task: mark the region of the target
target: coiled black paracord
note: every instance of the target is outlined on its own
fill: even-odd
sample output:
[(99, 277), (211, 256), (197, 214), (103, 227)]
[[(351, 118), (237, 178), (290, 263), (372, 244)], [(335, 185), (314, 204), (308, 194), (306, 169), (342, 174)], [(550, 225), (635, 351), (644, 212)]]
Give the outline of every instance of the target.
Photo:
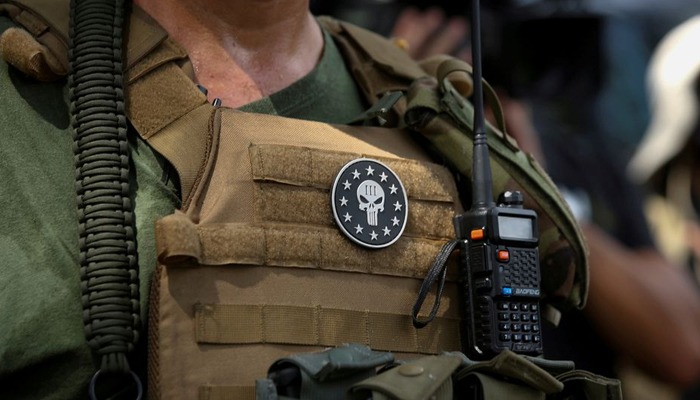
[[(135, 378), (129, 367), (127, 356), (138, 340), (139, 316), (139, 285), (134, 226), (129, 186), (129, 153), (127, 141), (127, 121), (125, 117), (122, 63), (122, 31), (125, 9), (125, 0), (71, 0), (69, 61), (71, 70), (69, 77), (69, 96), (74, 143), (75, 178), (79, 217), (80, 251), (79, 255), (84, 325), (88, 343), (101, 358), (101, 372), (117, 372), (130, 374)], [(93, 394), (95, 375), (90, 389)]]

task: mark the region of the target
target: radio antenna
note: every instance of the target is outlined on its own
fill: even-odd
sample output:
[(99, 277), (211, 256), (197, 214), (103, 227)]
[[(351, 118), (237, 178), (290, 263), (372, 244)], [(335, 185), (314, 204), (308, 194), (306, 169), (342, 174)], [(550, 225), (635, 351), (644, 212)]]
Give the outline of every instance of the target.
[(473, 96), (472, 100), (474, 109), (473, 128), (474, 137), (473, 142), (472, 187), (472, 210), (489, 208), (495, 205), (492, 192), (492, 179), (489, 161), (489, 152), (486, 133), (484, 115), (482, 75), (482, 57), (481, 44), (480, 9), (479, 0), (472, 0), (472, 12), (471, 31), (473, 75)]

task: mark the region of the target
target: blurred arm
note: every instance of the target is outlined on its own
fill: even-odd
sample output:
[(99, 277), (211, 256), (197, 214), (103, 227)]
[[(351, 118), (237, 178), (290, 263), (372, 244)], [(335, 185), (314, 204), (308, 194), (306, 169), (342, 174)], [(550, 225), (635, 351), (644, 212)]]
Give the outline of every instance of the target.
[(435, 54), (451, 54), (464, 59), (468, 59), (469, 49), (462, 48), (468, 36), (469, 25), (465, 17), (459, 16), (446, 16), (440, 8), (431, 8), (421, 11), (413, 7), (406, 7), (398, 16), (392, 32), (392, 37), (404, 39), (408, 45), (408, 53), (414, 58), (419, 60)]
[(654, 250), (632, 251), (624, 247), (596, 226), (590, 224), (583, 227), (590, 249), (590, 284), (588, 304), (585, 311), (603, 336), (623, 354), (629, 357), (639, 366), (651, 374), (674, 384), (686, 386), (696, 383), (700, 380), (700, 293), (692, 281), (692, 277), (676, 266), (672, 265)]

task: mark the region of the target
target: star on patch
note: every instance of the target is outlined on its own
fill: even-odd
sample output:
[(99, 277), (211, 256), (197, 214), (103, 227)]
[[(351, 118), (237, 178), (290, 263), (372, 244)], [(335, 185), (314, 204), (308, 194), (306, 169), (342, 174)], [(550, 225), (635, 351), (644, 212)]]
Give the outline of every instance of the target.
[(397, 241), (403, 233), (408, 219), (408, 204), (406, 191), (399, 177), (386, 165), (379, 161), (367, 158), (361, 158), (349, 162), (340, 169), (334, 181), (331, 191), (331, 204), (335, 221), (343, 234), (355, 243), (365, 247), (378, 249), (389, 246)]

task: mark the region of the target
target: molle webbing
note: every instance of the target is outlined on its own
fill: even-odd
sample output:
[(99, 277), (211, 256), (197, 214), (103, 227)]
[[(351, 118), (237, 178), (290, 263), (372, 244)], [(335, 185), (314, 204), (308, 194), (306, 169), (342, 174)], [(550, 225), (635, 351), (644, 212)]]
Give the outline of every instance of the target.
[(459, 348), (459, 319), (442, 317), (435, 320), (429, 329), (414, 329), (409, 315), (334, 308), (319, 306), (253, 305), (205, 304), (195, 304), (195, 338), (197, 343), (222, 344), (285, 344), (330, 347), (343, 343), (361, 343), (375, 350), (405, 352), (423, 354), (436, 354), (446, 348)]
[[(243, 264), (282, 266), (310, 269), (361, 272), (361, 273), (415, 278), (420, 279), (427, 273), (427, 268), (442, 245), (441, 241), (418, 238), (408, 238), (381, 252), (364, 253), (333, 228), (315, 227), (312, 232), (307, 225), (290, 226), (283, 224), (267, 224), (259, 226), (251, 226), (247, 224), (215, 224), (196, 226), (180, 213), (158, 220), (158, 236), (160, 261), (172, 267), (189, 267), (195, 264), (212, 265)], [(449, 280), (455, 281), (455, 275), (448, 275)]]
[[(256, 208), (256, 217), (271, 221), (294, 223), (303, 220), (331, 226), (328, 216), (331, 212), (331, 207), (327, 198), (327, 192), (307, 188), (299, 189), (285, 185), (265, 182), (256, 186), (256, 200), (265, 205)], [(408, 225), (404, 234), (408, 236), (419, 235), (434, 238), (447, 238), (446, 232), (451, 232), (449, 221), (454, 212), (453, 208), (445, 205), (445, 203), (422, 200), (421, 197), (416, 196), (411, 203), (411, 209), (417, 212), (409, 214)], [(292, 205), (292, 201), (307, 205), (303, 208), (297, 208)]]
[(167, 285), (161, 285), (161, 293), (175, 293), (176, 297), (161, 303), (158, 333), (158, 357), (151, 357), (151, 362), (158, 361), (160, 375), (150, 382), (156, 384), (163, 398), (189, 397), (193, 389), (203, 386), (250, 386), (254, 379), (262, 377), (267, 366), (275, 359), (291, 353), (317, 350), (351, 341), (382, 349), (396, 349), (403, 358), (409, 353), (435, 354), (446, 349), (459, 349), (459, 319), (455, 284), (445, 288), (451, 301), (445, 301), (450, 314), (441, 315), (427, 330), (416, 330), (402, 304), (410, 304), (419, 281), (358, 273), (240, 265), (229, 265), (221, 267), (165, 268)]
[(256, 400), (256, 386), (200, 386), (198, 392), (197, 400)]
[(331, 217), (328, 191), (338, 166), (360, 155), (301, 147), (268, 144), (249, 146), (248, 154), (252, 171), (254, 205), (252, 211), (254, 224), (234, 223), (195, 224), (181, 212), (158, 221), (158, 237), (160, 261), (171, 266), (195, 262), (207, 265), (223, 265), (229, 263), (253, 263), (257, 265), (287, 265), (305, 268), (334, 269), (337, 264), (359, 272), (421, 278), (446, 239), (452, 236), (452, 228), (449, 222), (454, 214), (454, 187), (448, 184), (452, 178), (445, 170), (428, 163), (398, 159), (382, 159), (400, 176), (404, 177), (404, 185), (409, 195), (411, 212), (403, 240), (380, 252), (371, 252), (366, 254), (339, 233)]
[[(356, 154), (322, 151), (316, 149), (279, 145), (254, 145), (249, 148), (253, 180), (260, 183), (256, 186), (256, 197), (261, 204), (256, 209), (256, 220), (294, 223), (304, 221), (311, 221), (331, 227), (335, 225), (328, 217), (331, 213), (327, 190), (332, 184), (337, 166), (360, 156)], [(443, 240), (452, 236), (453, 229), (450, 218), (454, 215), (454, 200), (456, 193), (446, 170), (429, 163), (420, 163), (412, 160), (390, 159), (379, 157), (373, 157), (390, 165), (393, 171), (400, 176), (411, 201), (411, 206), (416, 212), (410, 213), (405, 235), (410, 236), (416, 235)], [(287, 201), (288, 196), (293, 196), (299, 201)], [(307, 207), (299, 207), (294, 204), (305, 204)]]
[[(347, 162), (358, 155), (338, 152), (322, 152), (312, 148), (277, 145), (254, 145), (250, 148), (253, 179), (261, 181), (266, 180), (287, 183), (296, 186), (302, 185), (319, 188), (330, 188), (337, 171), (332, 170), (340, 163)], [(450, 182), (451, 177), (447, 171), (433, 164), (421, 163), (411, 160), (380, 158), (380, 161), (390, 162), (392, 170), (402, 177), (402, 181), (410, 196), (426, 201), (447, 202), (452, 203), (455, 194), (453, 185), (446, 185), (445, 182)], [(446, 232), (442, 232), (441, 236), (450, 235)]]

